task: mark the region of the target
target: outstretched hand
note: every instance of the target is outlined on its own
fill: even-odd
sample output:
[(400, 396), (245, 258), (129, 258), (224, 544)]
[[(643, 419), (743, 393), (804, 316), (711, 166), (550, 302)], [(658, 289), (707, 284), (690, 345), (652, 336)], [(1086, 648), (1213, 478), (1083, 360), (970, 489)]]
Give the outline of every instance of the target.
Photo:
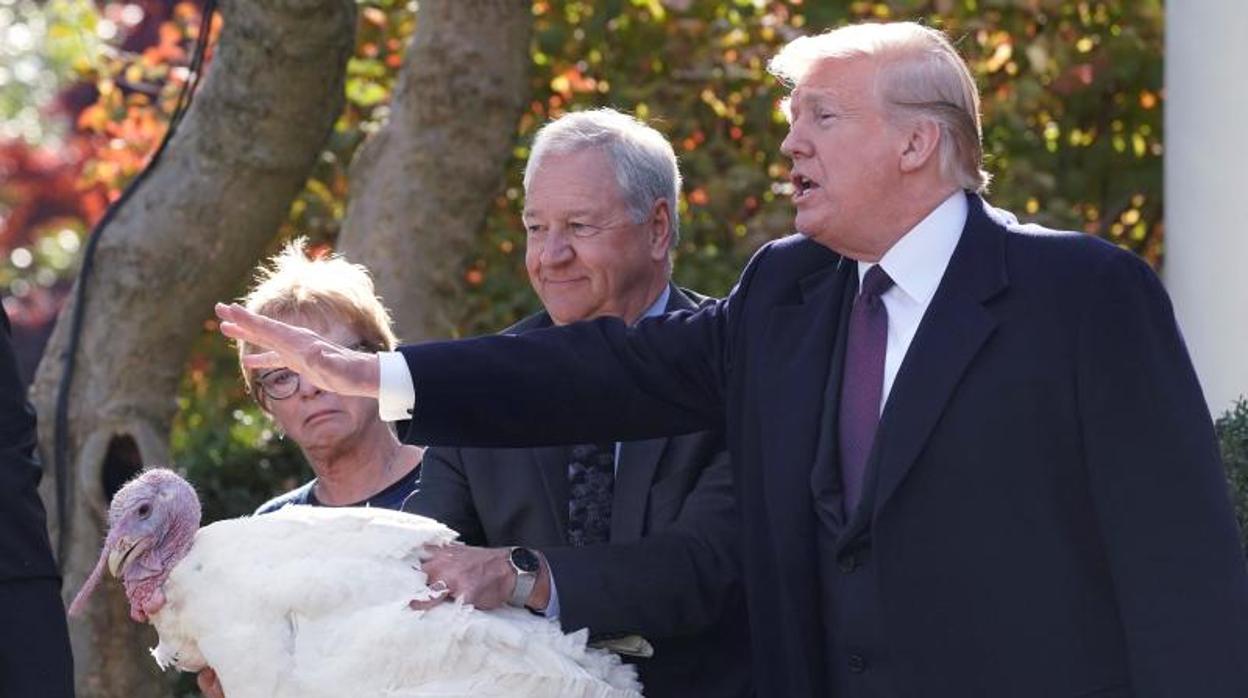
[(220, 331), (227, 336), (268, 350), (245, 355), (241, 361), (247, 370), (260, 370), (272, 368), (288, 368), (321, 389), (344, 395), (376, 398), (379, 392), (380, 372), (378, 357), (374, 354), (347, 349), (324, 338), (309, 329), (294, 326), (253, 313), (239, 305), (218, 303), (215, 308), (220, 324)]

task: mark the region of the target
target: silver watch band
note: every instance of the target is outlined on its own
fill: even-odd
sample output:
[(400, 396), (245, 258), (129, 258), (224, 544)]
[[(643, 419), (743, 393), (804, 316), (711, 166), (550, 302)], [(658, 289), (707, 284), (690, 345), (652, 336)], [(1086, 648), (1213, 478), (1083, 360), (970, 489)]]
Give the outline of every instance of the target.
[(533, 572), (528, 572), (520, 569), (513, 563), (509, 562), (516, 573), (516, 583), (508, 603), (513, 606), (518, 607), (525, 607), (532, 592), (537, 580), (537, 574)]

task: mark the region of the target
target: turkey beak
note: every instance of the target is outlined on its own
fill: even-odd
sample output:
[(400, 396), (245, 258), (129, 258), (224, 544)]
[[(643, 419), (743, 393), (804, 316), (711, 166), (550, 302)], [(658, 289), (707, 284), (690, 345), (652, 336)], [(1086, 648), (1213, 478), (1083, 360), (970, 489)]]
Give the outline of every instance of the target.
[(119, 578), (123, 575), (127, 567), (145, 551), (148, 546), (144, 544), (144, 539), (133, 539), (126, 537), (121, 537), (108, 553), (108, 569), (114, 577)]

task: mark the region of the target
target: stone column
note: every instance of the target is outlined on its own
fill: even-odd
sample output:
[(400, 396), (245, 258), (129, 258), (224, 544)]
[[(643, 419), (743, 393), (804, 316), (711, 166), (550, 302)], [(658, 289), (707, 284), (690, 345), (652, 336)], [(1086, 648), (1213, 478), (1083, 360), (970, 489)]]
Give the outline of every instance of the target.
[(1248, 396), (1248, 75), (1248, 3), (1243, 0), (1191, 0), (1166, 4), (1165, 107), (1165, 196), (1166, 250), (1163, 275), (1211, 410), (1216, 418), (1232, 406), (1237, 396)]

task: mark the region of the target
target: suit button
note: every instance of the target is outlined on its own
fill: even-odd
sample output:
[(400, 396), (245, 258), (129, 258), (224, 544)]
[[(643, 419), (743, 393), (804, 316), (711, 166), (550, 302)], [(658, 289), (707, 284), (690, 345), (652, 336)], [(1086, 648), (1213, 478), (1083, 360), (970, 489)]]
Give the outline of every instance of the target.
[(866, 659), (861, 654), (850, 654), (848, 657), (848, 667), (850, 672), (857, 674), (865, 672), (867, 667)]

